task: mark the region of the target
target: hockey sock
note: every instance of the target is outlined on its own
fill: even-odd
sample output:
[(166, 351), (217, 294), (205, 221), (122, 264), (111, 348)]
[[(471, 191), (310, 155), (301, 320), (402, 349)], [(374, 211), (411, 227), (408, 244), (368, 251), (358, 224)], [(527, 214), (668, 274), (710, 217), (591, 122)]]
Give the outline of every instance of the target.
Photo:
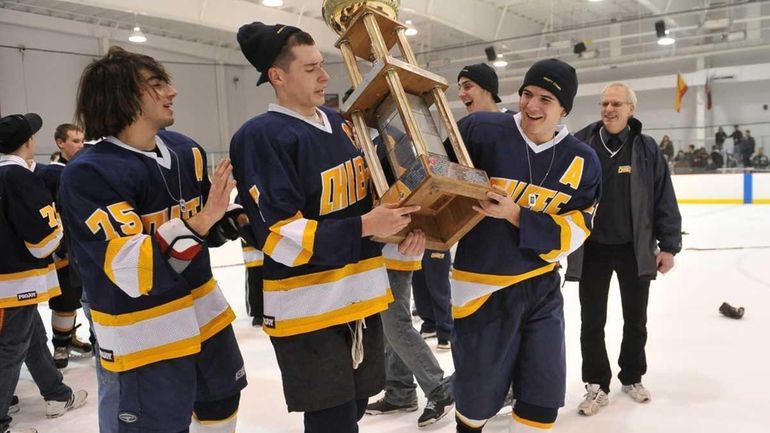
[(458, 412), (456, 412), (456, 421), (457, 433), (480, 433), (486, 423), (486, 420), (476, 420), (470, 419), (464, 416)]
[(239, 406), (240, 392), (236, 395), (220, 400), (205, 402), (196, 402), (190, 431), (193, 433), (234, 433), (237, 421), (237, 411)]
[(558, 408), (547, 408), (517, 401), (513, 412), (510, 432), (515, 433), (539, 433), (551, 431), (558, 414)]
[(51, 322), (52, 323), (53, 335), (52, 342), (54, 347), (67, 347), (70, 345), (71, 335), (74, 328), (76, 317), (76, 311), (68, 312), (52, 311)]

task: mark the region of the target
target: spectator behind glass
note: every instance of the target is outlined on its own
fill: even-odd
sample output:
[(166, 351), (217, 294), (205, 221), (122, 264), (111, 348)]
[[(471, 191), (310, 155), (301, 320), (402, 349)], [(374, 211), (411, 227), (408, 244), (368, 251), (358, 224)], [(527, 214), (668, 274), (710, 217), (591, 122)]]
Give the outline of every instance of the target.
[(764, 148), (758, 148), (756, 155), (752, 159), (752, 166), (756, 168), (763, 169), (767, 168), (770, 164), (770, 160), (768, 158), (764, 153)]
[(719, 127), (717, 132), (715, 134), (715, 145), (714, 150), (717, 151), (721, 151), (723, 148), (723, 144), (727, 137), (727, 135), (723, 129), (723, 127)]
[(674, 156), (674, 151), (673, 144), (668, 135), (664, 135), (659, 145), (662, 153), (666, 159), (666, 161), (672, 160)]

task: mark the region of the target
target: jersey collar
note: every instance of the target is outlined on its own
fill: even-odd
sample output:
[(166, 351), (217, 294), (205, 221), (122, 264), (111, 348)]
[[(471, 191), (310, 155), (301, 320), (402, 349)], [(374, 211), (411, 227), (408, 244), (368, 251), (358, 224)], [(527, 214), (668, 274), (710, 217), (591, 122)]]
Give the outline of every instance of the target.
[(105, 137), (105, 140), (117, 146), (143, 155), (154, 160), (162, 167), (166, 169), (171, 169), (171, 156), (168, 148), (159, 136), (155, 136), (156, 145), (160, 152), (160, 157), (155, 151), (143, 151), (135, 148), (123, 142), (116, 137), (112, 136)]
[(32, 170), (24, 159), (16, 155), (2, 155), (0, 158), (0, 165), (18, 165), (23, 167), (28, 170)]
[(562, 124), (556, 126), (556, 134), (554, 140), (548, 142), (540, 145), (536, 144), (529, 139), (521, 128), (521, 119), (522, 113), (518, 112), (513, 117), (520, 134), (533, 152), (537, 154), (549, 149), (554, 146), (566, 137), (569, 133), (568, 128)]
[(281, 113), (298, 119), (303, 121), (308, 124), (330, 134), (332, 133), (332, 128), (328, 118), (326, 114), (323, 110), (316, 108), (316, 110), (323, 121), (323, 125), (307, 120), (304, 116), (295, 111), (277, 104), (270, 103), (267, 111)]

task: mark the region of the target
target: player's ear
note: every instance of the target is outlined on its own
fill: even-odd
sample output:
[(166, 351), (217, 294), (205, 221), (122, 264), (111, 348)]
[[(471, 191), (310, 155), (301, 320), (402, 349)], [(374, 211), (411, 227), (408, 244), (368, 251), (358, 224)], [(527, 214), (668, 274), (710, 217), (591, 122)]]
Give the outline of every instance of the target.
[(268, 69), (268, 77), (271, 83), (279, 85), (283, 84), (285, 81), (284, 76), (284, 72), (279, 67), (273, 66)]

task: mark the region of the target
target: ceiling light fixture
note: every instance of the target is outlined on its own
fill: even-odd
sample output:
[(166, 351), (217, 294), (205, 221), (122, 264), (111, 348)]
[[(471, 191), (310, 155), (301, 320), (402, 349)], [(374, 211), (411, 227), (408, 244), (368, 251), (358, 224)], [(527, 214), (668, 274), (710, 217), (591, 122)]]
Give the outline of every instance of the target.
[(666, 29), (665, 23), (663, 20), (655, 21), (655, 26), (656, 34), (658, 39), (657, 44), (664, 46), (671, 45), (675, 43), (675, 39), (669, 35), (669, 30)]
[(136, 25), (131, 33), (128, 38), (129, 42), (139, 43), (143, 43), (147, 41), (147, 38), (138, 25)]
[(497, 67), (498, 68), (502, 68), (507, 67), (508, 63), (504, 58), (502, 54), (497, 54), (497, 59), (493, 62), (493, 66)]
[(494, 46), (490, 46), (484, 49), (485, 53), (487, 60), (487, 61), (491, 62), (496, 60), (498, 56), (497, 55)]
[(414, 36), (418, 34), (418, 30), (414, 27), (412, 25), (412, 21), (410, 20), (406, 20), (405, 23), (407, 25), (407, 29), (405, 31), (405, 35), (408, 36)]
[(283, 0), (262, 0), (262, 5), (268, 7), (280, 7), (284, 4)]

